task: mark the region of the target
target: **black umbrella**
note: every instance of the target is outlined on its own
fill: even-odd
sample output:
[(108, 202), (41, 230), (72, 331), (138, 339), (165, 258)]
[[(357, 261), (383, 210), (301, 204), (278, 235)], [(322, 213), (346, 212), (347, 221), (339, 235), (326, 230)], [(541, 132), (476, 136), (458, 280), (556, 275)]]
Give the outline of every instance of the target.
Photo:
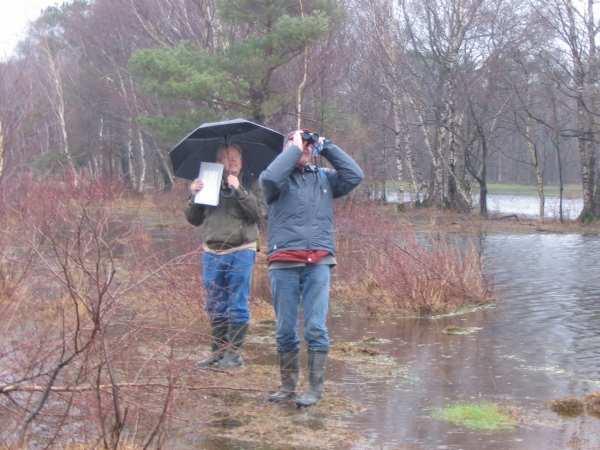
[(215, 162), (218, 148), (223, 144), (237, 144), (242, 148), (243, 170), (245, 180), (249, 181), (256, 178), (282, 150), (284, 141), (283, 135), (271, 129), (244, 119), (235, 119), (221, 122), (205, 123), (192, 132), (173, 148), (169, 154), (173, 167), (175, 176), (194, 181), (198, 174), (201, 161)]

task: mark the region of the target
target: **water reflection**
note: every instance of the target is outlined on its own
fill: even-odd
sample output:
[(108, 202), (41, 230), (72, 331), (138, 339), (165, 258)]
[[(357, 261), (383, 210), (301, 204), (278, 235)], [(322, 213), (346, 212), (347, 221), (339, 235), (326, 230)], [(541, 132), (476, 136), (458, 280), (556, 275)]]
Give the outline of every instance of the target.
[[(550, 411), (544, 402), (560, 397), (573, 395), (580, 396), (600, 388), (600, 247), (600, 238), (587, 235), (534, 235), (486, 236), (476, 243), (482, 246), (485, 269), (497, 287), (498, 303), (494, 310), (482, 310), (467, 316), (430, 320), (401, 320), (391, 323), (368, 322), (360, 318), (337, 320), (332, 334), (342, 341), (372, 335), (391, 340), (381, 348), (407, 366), (409, 383), (404, 376), (348, 386), (348, 394), (369, 405), (368, 411), (357, 420), (373, 443), (373, 448), (396, 448), (407, 444), (426, 449), (527, 449), (600, 448), (600, 421), (587, 417), (565, 421)], [(432, 409), (456, 402), (476, 402), (481, 400), (494, 401), (517, 408), (523, 423), (513, 431), (490, 433), (471, 432), (432, 419), (428, 416)], [(482, 327), (477, 334), (465, 336), (448, 336), (441, 331), (449, 325)], [(355, 376), (351, 363), (340, 371), (342, 379), (349, 382)]]

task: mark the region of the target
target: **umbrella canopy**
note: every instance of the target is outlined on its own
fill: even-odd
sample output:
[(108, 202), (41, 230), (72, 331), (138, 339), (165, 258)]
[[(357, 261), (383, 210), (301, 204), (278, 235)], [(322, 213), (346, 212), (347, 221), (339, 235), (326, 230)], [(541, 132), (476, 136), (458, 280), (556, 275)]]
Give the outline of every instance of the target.
[(223, 144), (238, 144), (242, 149), (243, 174), (246, 180), (256, 179), (259, 175), (282, 150), (284, 141), (284, 136), (276, 131), (244, 119), (235, 119), (221, 122), (205, 123), (192, 132), (173, 148), (169, 154), (173, 167), (176, 176), (190, 180), (194, 180), (198, 175), (201, 161), (215, 162), (218, 148)]

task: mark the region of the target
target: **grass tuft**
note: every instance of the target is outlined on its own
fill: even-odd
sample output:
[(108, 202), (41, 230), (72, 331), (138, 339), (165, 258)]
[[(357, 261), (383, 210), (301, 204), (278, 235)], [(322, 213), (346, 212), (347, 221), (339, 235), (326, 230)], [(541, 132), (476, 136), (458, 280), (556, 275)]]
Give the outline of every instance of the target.
[(471, 404), (467, 403), (451, 405), (433, 412), (433, 418), (440, 420), (446, 421), (455, 425), (462, 426), (473, 430), (490, 431), (503, 430), (512, 428), (516, 426), (516, 421), (510, 416), (501, 411), (497, 405), (492, 403), (483, 402), (478, 404)]

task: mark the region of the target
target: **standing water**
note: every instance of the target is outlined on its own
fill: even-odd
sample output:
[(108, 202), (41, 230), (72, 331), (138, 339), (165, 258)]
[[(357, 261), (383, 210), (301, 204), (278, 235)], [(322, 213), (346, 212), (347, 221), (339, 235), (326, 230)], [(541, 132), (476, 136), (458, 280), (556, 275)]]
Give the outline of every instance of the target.
[[(600, 419), (588, 416), (571, 419), (562, 418), (550, 410), (547, 402), (569, 396), (583, 396), (600, 389), (600, 238), (596, 236), (534, 234), (530, 235), (495, 235), (483, 237), (481, 242), (486, 272), (493, 282), (497, 298), (497, 306), (461, 316), (432, 319), (407, 319), (372, 323), (362, 318), (350, 319), (345, 315), (334, 322), (332, 335), (339, 340), (354, 340), (372, 336), (385, 339), (380, 349), (398, 359), (406, 369), (396, 376), (371, 378), (362, 376), (360, 364), (348, 363), (334, 371), (347, 394), (366, 406), (366, 411), (356, 418), (356, 426), (369, 441), (368, 449), (460, 449), (467, 450), (496, 449), (600, 449)], [(436, 409), (457, 403), (475, 403), (493, 402), (511, 410), (517, 419), (516, 428), (500, 431), (473, 431), (432, 418)], [(448, 335), (442, 331), (450, 326), (475, 327), (480, 330), (470, 335)]]
[[(532, 217), (539, 217), (539, 197), (528, 195), (490, 194), (487, 196), (488, 212), (498, 214), (509, 215), (513, 214), (521, 216)], [(583, 209), (583, 202), (581, 198), (563, 198), (563, 218), (572, 220), (577, 218)], [(553, 196), (546, 196), (545, 201), (545, 218), (559, 219), (560, 215), (560, 206), (559, 197)], [(386, 200), (391, 203), (407, 203), (413, 201), (413, 194), (406, 192), (388, 191), (386, 194)], [(479, 195), (473, 195), (473, 207), (476, 211), (479, 207)]]

